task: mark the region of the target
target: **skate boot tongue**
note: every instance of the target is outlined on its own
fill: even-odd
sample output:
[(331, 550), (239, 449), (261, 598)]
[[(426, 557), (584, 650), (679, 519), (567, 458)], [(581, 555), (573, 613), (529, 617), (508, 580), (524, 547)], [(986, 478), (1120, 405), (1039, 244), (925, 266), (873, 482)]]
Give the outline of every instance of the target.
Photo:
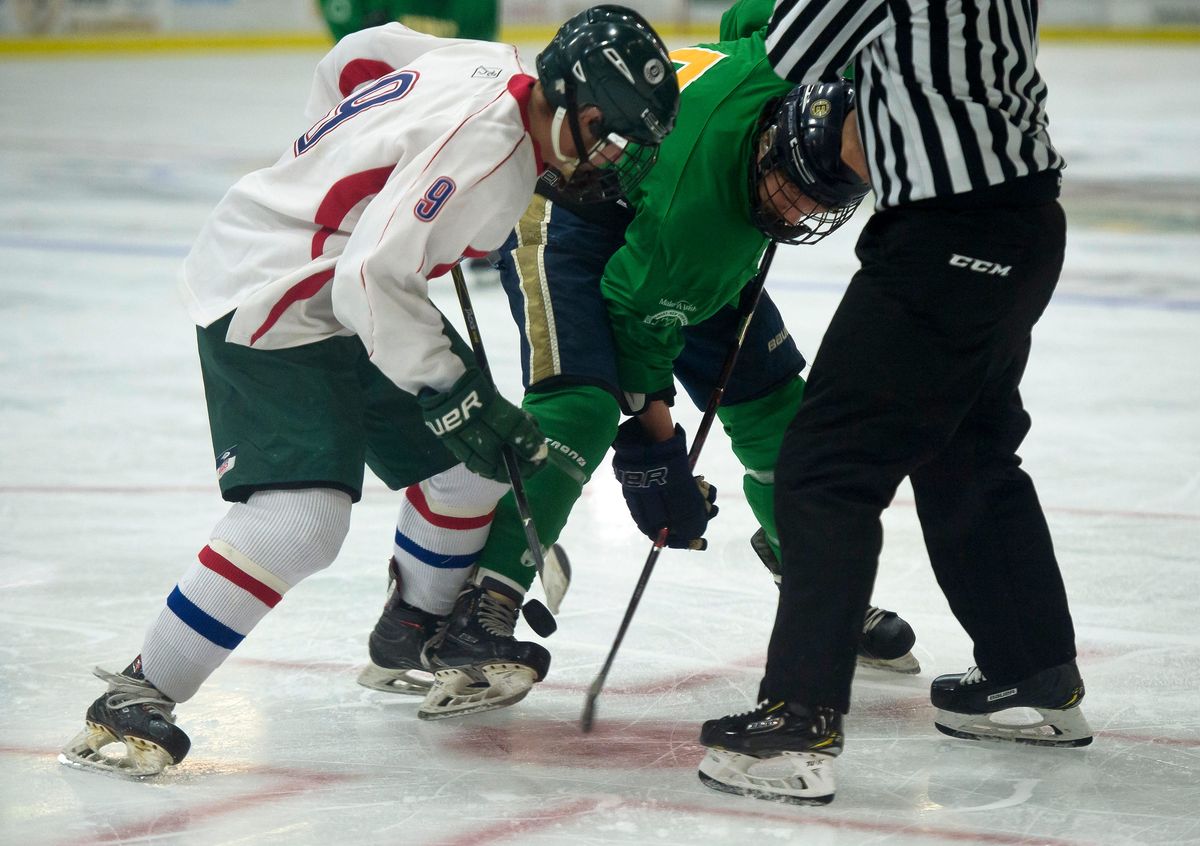
[(971, 668), (962, 675), (961, 682), (962, 685), (971, 685), (986, 682), (986, 677), (979, 668), (976, 666)]
[(140, 681), (144, 681), (145, 677), (142, 671), (142, 656), (139, 654), (122, 672), (120, 675)]

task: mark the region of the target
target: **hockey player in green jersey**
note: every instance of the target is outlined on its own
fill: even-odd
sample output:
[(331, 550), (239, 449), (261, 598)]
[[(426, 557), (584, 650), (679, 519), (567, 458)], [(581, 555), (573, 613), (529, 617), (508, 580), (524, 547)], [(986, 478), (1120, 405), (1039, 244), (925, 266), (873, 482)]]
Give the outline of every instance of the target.
[[(753, 277), (770, 238), (811, 244), (845, 222), (867, 191), (863, 182), (839, 160), (843, 120), (852, 108), (853, 92), (845, 82), (793, 91), (767, 64), (763, 31), (772, 4), (741, 2), (725, 14), (721, 41), (671, 52), (682, 92), (678, 120), (650, 173), (626, 203), (584, 207), (565, 202), (546, 181), (501, 251), (501, 278), (522, 336), (524, 408), (536, 418), (551, 447), (573, 460), (577, 474), (554, 466), (528, 482), (527, 492), (543, 546), (554, 544), (585, 484), (610, 447), (615, 445), (614, 467), (638, 527), (652, 539), (665, 527), (671, 547), (701, 549), (708, 519), (716, 513), (715, 488), (691, 476), (684, 431), (670, 419), (676, 377), (697, 405), (704, 408), (736, 331), (740, 290)], [(549, 654), (540, 645), (515, 640), (512, 627), (534, 574), (512, 495), (501, 500), (484, 543), (488, 514), (465, 514), (445, 481), (435, 478), (409, 490), (412, 507), (399, 523), (390, 598), (370, 640), (371, 663), (359, 681), (379, 689), (421, 693), (413, 674), (432, 669), (436, 680), (418, 714), (433, 719), (515, 703), (549, 668)], [(784, 430), (802, 397), (804, 362), (774, 304), (764, 293), (718, 413), (744, 471), (743, 488), (760, 527), (753, 544), (770, 568), (777, 554), (772, 475)], [(893, 613), (873, 608), (864, 621), (861, 659), (902, 672), (916, 672), (911, 628)], [(799, 192), (788, 150), (798, 142), (818, 145), (821, 184)], [(621, 412), (635, 416), (618, 427)]]
[(320, 11), (335, 40), (362, 29), (394, 22), (398, 22), (418, 31), (445, 38), (460, 38), (491, 41), (496, 39), (499, 0), (319, 0)]

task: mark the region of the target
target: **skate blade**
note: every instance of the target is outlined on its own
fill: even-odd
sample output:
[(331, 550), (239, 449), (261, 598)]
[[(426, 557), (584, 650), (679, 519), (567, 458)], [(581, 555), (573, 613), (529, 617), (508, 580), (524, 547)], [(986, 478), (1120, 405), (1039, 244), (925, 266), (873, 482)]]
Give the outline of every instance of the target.
[(1012, 742), (1038, 746), (1079, 747), (1089, 745), (1093, 739), (1092, 731), (1078, 706), (1067, 709), (1012, 708), (990, 714), (964, 714), (938, 709), (935, 714), (935, 727), (944, 734), (962, 739), (996, 742)]
[(422, 720), (437, 720), (500, 709), (517, 703), (526, 696), (537, 678), (535, 672), (526, 665), (514, 663), (497, 663), (477, 667), (440, 669), (434, 675), (433, 684), (416, 715)]
[(801, 805), (824, 805), (833, 801), (836, 788), (833, 770), (833, 756), (819, 753), (783, 753), (767, 758), (760, 758), (719, 749), (710, 749), (699, 767), (699, 779), (706, 787), (724, 792), (770, 801)]
[[(63, 748), (57, 758), (60, 763), (76, 769), (98, 772), (133, 779), (141, 779), (157, 775), (176, 761), (163, 748), (149, 741), (137, 737), (120, 738), (105, 727), (89, 722), (86, 728)], [(105, 754), (104, 749), (114, 745), (122, 747), (124, 755)]]
[(918, 674), (922, 668), (913, 653), (909, 652), (904, 655), (894, 659), (885, 659), (859, 654), (857, 658), (857, 666), (876, 669), (903, 674)]
[(362, 670), (357, 678), (357, 683), (368, 688), (385, 692), (425, 696), (432, 687), (433, 675), (426, 671), (410, 669), (387, 669), (371, 663)]

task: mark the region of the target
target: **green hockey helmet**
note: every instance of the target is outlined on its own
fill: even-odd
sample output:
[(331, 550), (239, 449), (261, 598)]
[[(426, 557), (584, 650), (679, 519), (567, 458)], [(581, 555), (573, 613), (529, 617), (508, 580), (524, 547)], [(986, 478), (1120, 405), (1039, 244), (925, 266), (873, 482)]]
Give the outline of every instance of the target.
[[(596, 168), (579, 168), (562, 186), (567, 195), (579, 202), (597, 202), (625, 196), (646, 174), (656, 158), (658, 146), (673, 127), (678, 109), (679, 88), (674, 68), (662, 40), (644, 18), (633, 10), (617, 5), (596, 5), (567, 20), (536, 60), (537, 73), (548, 101), (556, 110), (556, 128), (565, 118), (580, 156), (585, 149), (578, 113), (588, 106), (596, 106), (603, 116), (589, 128), (603, 142), (615, 144), (622, 152), (617, 160)], [(552, 134), (557, 149), (558, 131)]]

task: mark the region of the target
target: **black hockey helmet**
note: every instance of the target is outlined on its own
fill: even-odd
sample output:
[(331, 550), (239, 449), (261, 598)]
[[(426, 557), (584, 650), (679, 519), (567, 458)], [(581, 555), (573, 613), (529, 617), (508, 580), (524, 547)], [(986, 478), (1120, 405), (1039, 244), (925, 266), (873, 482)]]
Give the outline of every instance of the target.
[[(856, 102), (853, 84), (848, 80), (796, 86), (783, 98), (767, 104), (759, 121), (749, 170), (752, 218), (757, 228), (772, 239), (788, 244), (812, 244), (832, 233), (851, 217), (870, 189), (841, 159), (842, 124)], [(769, 190), (765, 181), (773, 170), (818, 207), (801, 209), (798, 221), (790, 222), (782, 218), (772, 197), (784, 189)], [(790, 197), (781, 201), (786, 206)]]
[(537, 73), (549, 104), (565, 112), (579, 156), (586, 156), (578, 115), (585, 106), (596, 105), (603, 117), (592, 129), (597, 138), (610, 137), (624, 152), (617, 161), (596, 169), (581, 169), (569, 178), (563, 188), (577, 202), (607, 201), (626, 195), (645, 175), (656, 158), (658, 146), (673, 127), (678, 109), (679, 89), (674, 69), (663, 41), (642, 16), (630, 9), (615, 5), (596, 5), (567, 20), (536, 60)]

